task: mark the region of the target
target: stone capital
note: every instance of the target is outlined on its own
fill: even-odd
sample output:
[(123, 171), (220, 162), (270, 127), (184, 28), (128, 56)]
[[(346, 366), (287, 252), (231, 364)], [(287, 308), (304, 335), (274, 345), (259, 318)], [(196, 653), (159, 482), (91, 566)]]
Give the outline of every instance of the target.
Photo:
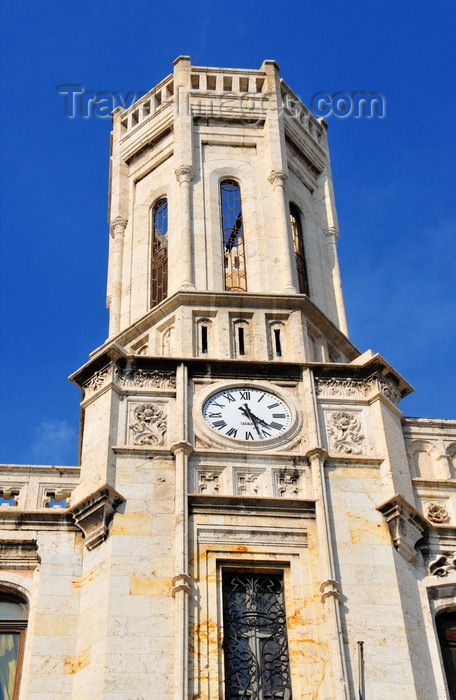
[(282, 171), (277, 170), (273, 170), (269, 175), (268, 180), (274, 188), (274, 189), (279, 186), (284, 187), (288, 177), (286, 173)]
[(325, 237), (329, 239), (334, 243), (335, 243), (339, 240), (340, 234), (339, 230), (335, 227), (330, 227), (326, 229), (325, 228), (324, 233)]
[(178, 167), (175, 171), (176, 178), (181, 185), (184, 182), (189, 182), (193, 179), (194, 173), (192, 166), (183, 165), (183, 166)]
[(110, 225), (110, 233), (112, 238), (114, 238), (118, 235), (123, 236), (128, 222), (125, 218), (119, 216), (112, 221)]
[(92, 550), (100, 544), (107, 538), (109, 525), (116, 509), (125, 499), (116, 491), (113, 488), (106, 484), (70, 509), (75, 525), (84, 533), (84, 542), (87, 549)]

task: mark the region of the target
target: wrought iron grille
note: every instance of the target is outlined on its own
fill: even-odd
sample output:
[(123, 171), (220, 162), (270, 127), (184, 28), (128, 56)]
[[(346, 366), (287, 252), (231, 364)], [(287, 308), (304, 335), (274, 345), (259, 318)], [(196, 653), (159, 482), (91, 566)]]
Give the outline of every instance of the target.
[(225, 284), (225, 289), (233, 291), (247, 291), (246, 278), (245, 259), (240, 187), (236, 181), (228, 179), (221, 182), (220, 186), (221, 196), (221, 211), (224, 254)]
[(298, 208), (294, 204), (290, 204), (290, 215), (296, 264), (298, 278), (299, 292), (305, 294), (309, 295), (308, 279), (305, 258), (303, 234), (301, 220), (301, 215)]
[(167, 237), (168, 229), (168, 205), (167, 200), (164, 196), (154, 204), (152, 211), (152, 244), (151, 267), (151, 306), (155, 306), (167, 297), (168, 271), (168, 251), (167, 253), (168, 241)]
[(223, 577), (224, 645), (225, 669), (225, 700), (292, 700), (283, 589), (283, 583), (280, 575), (225, 573)]

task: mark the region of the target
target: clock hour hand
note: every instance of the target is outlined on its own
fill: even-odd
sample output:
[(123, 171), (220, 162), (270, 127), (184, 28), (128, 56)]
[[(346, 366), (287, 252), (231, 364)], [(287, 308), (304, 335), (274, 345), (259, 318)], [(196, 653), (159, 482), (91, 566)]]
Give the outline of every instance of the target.
[(239, 406), (239, 410), (252, 422), (254, 426), (256, 431), (261, 439), (264, 437), (258, 426), (258, 421), (257, 417), (253, 415), (247, 405), (248, 404), (244, 404), (244, 406)]
[(265, 427), (270, 428), (270, 425), (265, 421), (262, 419), (256, 416), (252, 413), (250, 411), (250, 414), (252, 421), (256, 421), (260, 424)]

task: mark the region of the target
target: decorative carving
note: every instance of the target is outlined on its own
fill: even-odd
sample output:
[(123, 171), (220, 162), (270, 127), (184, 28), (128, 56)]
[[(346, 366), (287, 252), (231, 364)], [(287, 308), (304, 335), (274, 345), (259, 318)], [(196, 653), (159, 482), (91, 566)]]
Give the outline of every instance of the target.
[(244, 473), (242, 474), (238, 474), (237, 479), (237, 494), (244, 496), (257, 496), (259, 492), (259, 488), (258, 484), (259, 474), (248, 474)]
[(137, 370), (130, 369), (126, 370), (117, 370), (117, 381), (122, 387), (129, 388), (167, 388), (174, 389), (176, 386), (176, 377), (174, 372), (167, 372), (155, 370), (147, 370), (139, 369)]
[(44, 499), (43, 506), (47, 508), (52, 508), (57, 506), (63, 508), (68, 508), (70, 504), (69, 499), (71, 495), (71, 491), (64, 489), (57, 489), (53, 490), (46, 490)]
[(125, 499), (119, 493), (109, 486), (105, 485), (87, 498), (82, 501), (71, 508), (71, 513), (73, 517), (75, 525), (80, 528), (84, 535), (85, 546), (90, 550), (95, 548), (107, 538), (109, 525), (116, 509)]
[(219, 486), (219, 478), (220, 474), (218, 472), (206, 471), (204, 472), (199, 472), (198, 492), (202, 494), (211, 495), (218, 495), (220, 489)]
[(280, 498), (297, 498), (300, 491), (302, 490), (299, 485), (300, 477), (300, 473), (295, 471), (291, 472), (281, 472), (276, 475), (277, 492)]
[(0, 505), (18, 506), (18, 497), (21, 489), (0, 489)]
[(40, 562), (36, 540), (19, 540), (0, 540), (0, 569), (29, 570), (34, 569)]
[(399, 391), (393, 385), (393, 384), (382, 377), (378, 377), (377, 380), (380, 393), (384, 396), (394, 404), (397, 405), (401, 399), (401, 395)]
[(440, 577), (444, 577), (452, 570), (456, 570), (456, 551), (451, 554), (441, 554), (439, 555), (429, 563), (428, 570), (430, 575), (435, 575)]
[(133, 435), (133, 443), (136, 445), (153, 445), (158, 446), (163, 444), (167, 428), (167, 423), (165, 413), (158, 406), (151, 403), (137, 405), (134, 410), (134, 416), (136, 421), (129, 426)]
[(428, 504), (427, 509), (426, 517), (431, 521), (437, 523), (441, 523), (445, 522), (449, 520), (449, 516), (448, 512), (446, 508), (443, 504), (434, 502)]
[(327, 428), (328, 436), (332, 436), (332, 446), (335, 452), (343, 454), (359, 454), (363, 451), (360, 446), (364, 440), (364, 436), (360, 433), (361, 425), (359, 418), (352, 414), (342, 411), (332, 413), (328, 418), (327, 423)]
[(184, 165), (179, 167), (175, 171), (175, 175), (180, 185), (184, 182), (190, 182), (193, 178), (194, 174), (193, 167)]
[(423, 516), (417, 511), (404, 499), (400, 495), (396, 494), (393, 498), (381, 505), (377, 508), (383, 515), (389, 527), (394, 546), (397, 550), (407, 561), (412, 562), (416, 554), (415, 544), (423, 536), (426, 526), (429, 525)]
[(283, 171), (273, 170), (269, 176), (268, 180), (275, 189), (277, 186), (284, 187), (288, 176)]
[(373, 375), (365, 379), (345, 378), (331, 378), (315, 377), (316, 394), (322, 397), (355, 397), (366, 398), (378, 391), (395, 405), (398, 404), (401, 398), (400, 392), (386, 378)]
[(110, 371), (111, 365), (107, 365), (107, 366), (95, 372), (87, 381), (83, 383), (83, 388), (86, 390), (95, 391), (97, 390), (106, 383), (110, 375)]
[(316, 393), (322, 397), (343, 396), (367, 397), (371, 390), (374, 379), (373, 376), (366, 380), (356, 379), (346, 379), (328, 378), (316, 377), (315, 380)]

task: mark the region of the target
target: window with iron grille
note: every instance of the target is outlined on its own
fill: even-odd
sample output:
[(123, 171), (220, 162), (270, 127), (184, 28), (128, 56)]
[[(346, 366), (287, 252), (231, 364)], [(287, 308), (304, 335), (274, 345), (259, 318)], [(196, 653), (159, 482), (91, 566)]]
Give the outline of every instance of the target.
[(305, 294), (309, 295), (309, 290), (307, 272), (305, 259), (305, 255), (301, 213), (296, 205), (290, 202), (290, 216), (296, 264), (298, 279), (299, 292)]
[(437, 618), (437, 626), (442, 654), (448, 686), (450, 698), (452, 700), (456, 700), (456, 612), (444, 613)]
[(168, 205), (166, 197), (162, 197), (152, 206), (152, 244), (151, 267), (151, 307), (157, 305), (167, 297), (168, 275)]
[(19, 695), (19, 687), (21, 666), (27, 621), (27, 608), (26, 604), (12, 596), (0, 594), (0, 699), (5, 700), (16, 700)]
[(246, 278), (245, 258), (240, 185), (232, 179), (225, 179), (220, 183), (221, 203), (222, 238), (223, 242), (224, 256), (225, 290), (238, 291), (247, 291)]
[(225, 700), (292, 700), (285, 609), (282, 576), (277, 574), (260, 574), (224, 572), (223, 578), (224, 661), (225, 665)]

